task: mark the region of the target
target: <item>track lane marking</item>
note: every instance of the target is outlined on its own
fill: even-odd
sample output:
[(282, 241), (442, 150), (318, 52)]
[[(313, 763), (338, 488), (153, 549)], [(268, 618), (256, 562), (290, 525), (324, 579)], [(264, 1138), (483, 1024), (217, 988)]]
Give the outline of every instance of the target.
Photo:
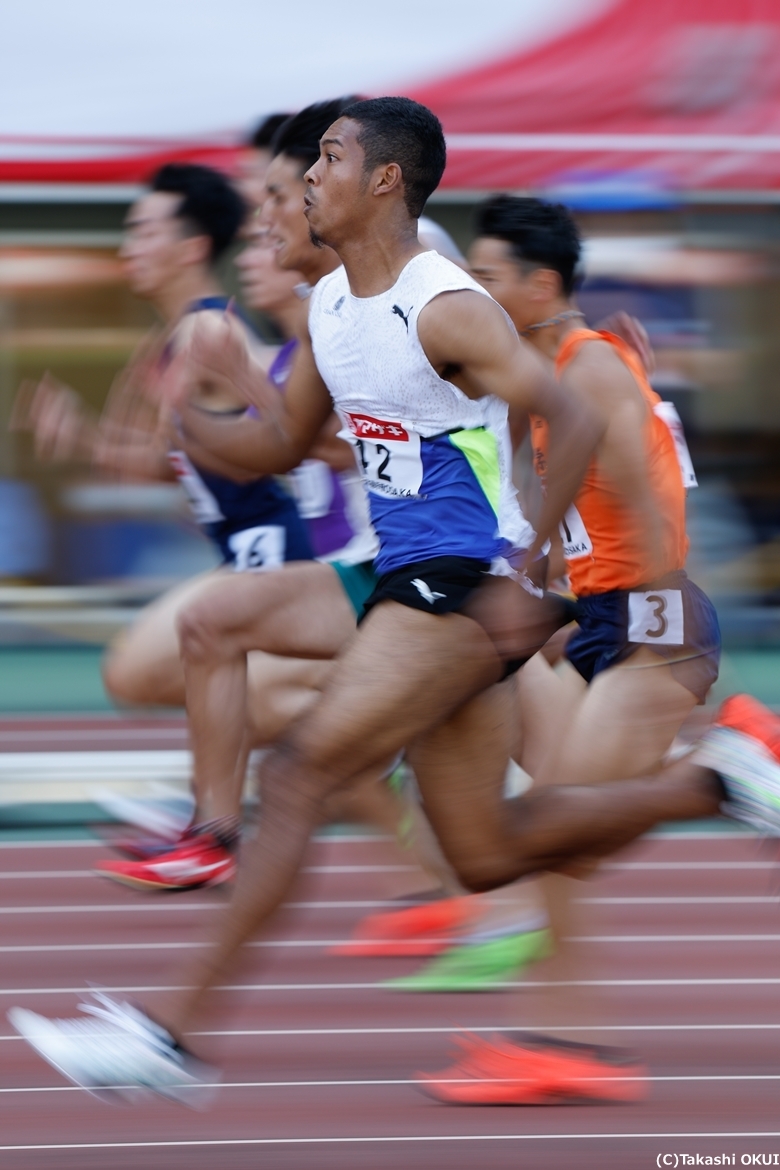
[[(228, 1089), (334, 1088), (412, 1086), (418, 1086), (419, 1082), (413, 1078), (398, 1078), (394, 1079), (360, 1079), (336, 1080), (220, 1082), (199, 1084), (199, 1088)], [(688, 1075), (648, 1076), (625, 1076), (622, 1081), (649, 1083), (684, 1082), (727, 1082), (780, 1081), (780, 1074), (745, 1074), (699, 1075)], [(58, 1086), (0, 1087), (0, 1094), (29, 1094), (75, 1092), (85, 1091), (78, 1085), (56, 1085)], [(519, 1078), (470, 1078), (441, 1077), (437, 1083), (455, 1084), (460, 1083), (479, 1083), (492, 1084), (508, 1082), (516, 1083)], [(578, 1081), (593, 1083), (612, 1082), (612, 1077), (580, 1077)], [(98, 1090), (115, 1086), (90, 1086)], [(130, 1088), (134, 1086), (117, 1086), (123, 1088)]]
[(299, 1146), (391, 1143), (395, 1144), (461, 1142), (537, 1141), (684, 1139), (759, 1139), (780, 1137), (780, 1131), (693, 1131), (659, 1132), (556, 1133), (415, 1135), (255, 1138), (193, 1139), (169, 1141), (76, 1143), (0, 1145), (1, 1152), (148, 1149), (238, 1147), (294, 1145)]
[[(200, 1037), (227, 1038), (349, 1036), (453, 1034), (458, 1032), (483, 1033), (527, 1033), (528, 1029), (524, 1026), (508, 1026), (502, 1023), (488, 1025), (398, 1026), (343, 1028), (314, 1028), (206, 1030), (187, 1032), (187, 1036)], [(605, 1032), (752, 1031), (765, 1031), (780, 1030), (780, 1023), (637, 1024), (602, 1024), (576, 1025), (562, 1024), (538, 1025), (538, 1031), (551, 1032), (565, 1030), (571, 1032), (591, 1032), (595, 1030)], [(17, 1034), (0, 1035), (0, 1042), (22, 1042), (24, 1038)]]
[[(185, 902), (177, 899), (169, 901), (73, 905), (68, 904), (41, 906), (37, 905), (0, 907), (0, 915), (78, 913), (155, 913), (179, 911), (199, 912), (224, 908), (229, 902), (225, 899), (203, 902)], [(774, 895), (722, 896), (618, 897), (598, 897), (574, 899), (574, 903), (592, 905), (658, 906), (713, 905), (780, 905), (780, 894)], [(386, 900), (328, 900), (284, 903), (286, 909), (325, 910), (378, 909), (395, 909), (419, 905), (418, 900), (400, 899)], [(493, 904), (513, 904), (511, 899), (495, 898)]]
[[(666, 988), (743, 987), (780, 986), (780, 977), (747, 977), (725, 978), (620, 979), (547, 981), (531, 980), (500, 981), (490, 985), (496, 989), (567, 987), (620, 988), (644, 988), (649, 987)], [(261, 983), (217, 985), (211, 990), (223, 992), (286, 992), (389, 991), (383, 981), (365, 982), (293, 983)], [(90, 994), (94, 987), (73, 987), (11, 988), (0, 988), (0, 996), (81, 995)], [(113, 985), (100, 987), (108, 994), (117, 993), (130, 994), (193, 990), (187, 985)]]
[[(48, 944), (18, 944), (0, 945), (0, 954), (27, 954), (136, 951), (140, 950), (157, 951), (200, 948), (208, 946), (208, 942), (193, 940), (187, 941), (110, 943)], [(774, 934), (692, 935), (602, 935), (568, 936), (565, 941), (584, 943), (656, 944), (661, 943), (676, 943), (687, 944), (737, 942), (780, 942), (780, 933)], [(245, 944), (248, 948), (265, 949), (294, 949), (325, 948), (350, 945), (356, 941), (352, 938), (333, 938), (329, 939), (298, 939), (256, 940)], [(392, 945), (397, 939), (371, 940)], [(452, 943), (452, 938), (447, 938), (440, 941)], [(426, 937), (426, 942), (437, 941)]]

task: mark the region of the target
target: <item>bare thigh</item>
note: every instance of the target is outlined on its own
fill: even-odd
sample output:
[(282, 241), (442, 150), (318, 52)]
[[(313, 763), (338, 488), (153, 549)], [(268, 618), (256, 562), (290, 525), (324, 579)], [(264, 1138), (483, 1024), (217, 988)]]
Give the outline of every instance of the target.
[(356, 624), (355, 613), (333, 567), (316, 562), (295, 562), (273, 572), (226, 575), (215, 581), (182, 612), (178, 623), (183, 652), (197, 660), (204, 658), (227, 659), (256, 649), (284, 657), (327, 659), (336, 656), (354, 633)]
[(484, 690), (464, 703), (445, 720), (411, 744), (407, 754), (415, 772), (425, 811), (446, 858), (467, 887), (478, 889), (501, 883), (497, 875), (506, 872), (508, 881), (516, 861), (517, 841), (504, 796), (504, 783), (516, 724), (515, 679), (511, 678)]
[(429, 729), (437, 725), (470, 698), (500, 677), (502, 666), (488, 637), (474, 621), (456, 613), (436, 617), (387, 600), (374, 608), (338, 662), (321, 698), (291, 732), (287, 745), (303, 762), (330, 774), (333, 779), (350, 779), (365, 769), (388, 758)]
[(103, 663), (103, 677), (108, 692), (118, 702), (141, 705), (160, 705), (183, 706), (185, 698), (183, 669), (180, 662), (179, 641), (176, 624), (180, 611), (219, 582), (231, 579), (226, 570), (211, 570), (172, 588), (143, 609), (134, 623), (115, 638), (109, 647)]
[(657, 771), (682, 724), (696, 705), (696, 697), (676, 680), (669, 664), (649, 649), (641, 647), (628, 660), (597, 675), (571, 712), (569, 725), (558, 734), (535, 777), (538, 782), (586, 785), (644, 776)]

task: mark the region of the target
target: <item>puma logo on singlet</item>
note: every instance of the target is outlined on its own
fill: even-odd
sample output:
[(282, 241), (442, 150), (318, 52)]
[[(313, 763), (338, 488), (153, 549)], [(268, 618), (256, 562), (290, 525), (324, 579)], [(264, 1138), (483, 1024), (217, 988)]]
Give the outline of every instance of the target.
[(415, 587), (423, 599), (427, 601), (432, 606), (436, 599), (445, 598), (446, 594), (432, 591), (427, 583), (420, 579), (413, 579), (410, 583)]
[(408, 318), (414, 306), (411, 306), (405, 315), (399, 305), (394, 304), (392, 308), (392, 312), (400, 317), (404, 322), (408, 333)]

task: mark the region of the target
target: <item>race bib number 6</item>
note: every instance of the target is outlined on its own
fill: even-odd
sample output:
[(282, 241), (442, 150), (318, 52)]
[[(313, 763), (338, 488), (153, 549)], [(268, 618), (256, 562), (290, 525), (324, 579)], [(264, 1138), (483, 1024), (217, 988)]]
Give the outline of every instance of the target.
[(628, 628), (628, 641), (635, 643), (674, 645), (684, 645), (683, 611), (682, 592), (671, 588), (646, 591), (629, 593)]
[(341, 434), (355, 445), (359, 469), (366, 489), (374, 494), (398, 498), (413, 497), (419, 494), (423, 473), (419, 434), (404, 427), (401, 423), (377, 419), (371, 416), (343, 412), (349, 430)]
[(238, 572), (276, 568), (280, 567), (284, 562), (286, 543), (286, 529), (280, 525), (256, 526), (233, 534), (227, 540), (235, 559), (233, 565), (234, 570)]

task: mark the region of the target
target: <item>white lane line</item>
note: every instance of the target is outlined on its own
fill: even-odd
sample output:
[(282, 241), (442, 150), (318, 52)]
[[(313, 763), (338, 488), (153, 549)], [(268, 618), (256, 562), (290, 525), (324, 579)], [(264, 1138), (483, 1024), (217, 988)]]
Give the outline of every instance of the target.
[(697, 1131), (665, 1132), (556, 1133), (409, 1135), (378, 1136), (254, 1138), (196, 1139), (168, 1141), (79, 1143), (0, 1145), (1, 1152), (149, 1149), (278, 1146), (304, 1146), (357, 1144), (370, 1145), (385, 1144), (535, 1141), (609, 1140), (734, 1139), (763, 1139), (780, 1137), (780, 1131)]
[[(129, 903), (82, 905), (17, 906), (0, 908), (0, 915), (29, 914), (123, 913), (152, 913), (186, 911), (190, 912), (223, 909), (229, 904), (227, 899), (216, 900), (209, 902), (186, 902), (176, 899), (175, 895), (170, 901), (151, 902), (147, 900)], [(285, 908), (315, 910), (394, 909), (419, 905), (417, 901), (394, 899), (389, 900), (331, 901), (299, 902), (285, 903)]]
[(639, 905), (657, 906), (708, 905), (780, 905), (780, 894), (777, 895), (715, 896), (674, 896), (598, 897), (574, 899), (575, 902), (593, 905)]
[[(107, 841), (94, 837), (84, 838), (21, 840), (8, 840), (0, 841), (0, 849), (37, 849), (99, 847), (106, 848)], [(395, 842), (395, 838), (389, 835), (367, 833), (363, 834), (335, 833), (324, 833), (313, 836), (312, 844), (318, 846), (330, 844), (370, 844)]]
[[(483, 1034), (510, 1033), (523, 1034), (529, 1032), (526, 1026), (507, 1026), (502, 1023), (489, 1025), (404, 1026), (343, 1028), (251, 1029), (205, 1030), (189, 1032), (188, 1036), (221, 1038), (294, 1037), (375, 1036), (445, 1034), (452, 1035), (462, 1032)], [(662, 1024), (600, 1024), (575, 1025), (557, 1024), (534, 1026), (537, 1032), (565, 1031), (570, 1032), (668, 1032), (769, 1031), (780, 1030), (780, 1023), (718, 1023), (698, 1024), (684, 1023)], [(17, 1034), (0, 1035), (0, 1042), (22, 1042), (24, 1038)]]
[[(376, 874), (417, 871), (418, 867), (411, 865), (328, 865), (304, 867), (302, 873), (329, 874)], [(49, 878), (86, 878), (101, 875), (93, 869), (81, 869), (79, 870), (24, 870), (0, 871), (0, 880), (44, 879)]]
[(42, 879), (49, 878), (61, 879), (74, 878), (87, 878), (96, 876), (95, 869), (85, 870), (62, 870), (0, 871), (0, 880)]
[[(202, 1084), (200, 1088), (229, 1089), (272, 1089), (415, 1086), (420, 1083), (414, 1078), (393, 1079), (314, 1080), (306, 1081), (230, 1082), (217, 1082), (213, 1084)], [(780, 1081), (780, 1074), (726, 1074), (722, 1075), (681, 1075), (634, 1077), (623, 1077), (620, 1081), (640, 1081), (644, 1083), (687, 1082), (725, 1082)], [(73, 1085), (14, 1087), (0, 1087), (0, 1094), (26, 1094), (82, 1092), (81, 1086)], [(501, 1083), (511, 1080), (514, 1084), (518, 1078), (443, 1078), (440, 1083)], [(580, 1081), (599, 1083), (613, 1078), (599, 1077), (582, 1077)]]
[(632, 871), (721, 870), (780, 870), (780, 858), (773, 861), (649, 861), (614, 863), (608, 862), (602, 864), (601, 869), (608, 870)]
[[(20, 906), (0, 907), (0, 915), (30, 914), (121, 913), (153, 913), (179, 911), (199, 912), (224, 908), (228, 903), (227, 899), (210, 902), (186, 902), (174, 898), (170, 900), (151, 902), (147, 900), (130, 903), (79, 905)], [(598, 897), (574, 899), (574, 903), (596, 905), (656, 906), (711, 905), (780, 905), (780, 894), (769, 896), (736, 896), (622, 897)], [(327, 900), (285, 903), (285, 908), (311, 910), (396, 909), (419, 905), (419, 901), (402, 899), (378, 900)], [(497, 898), (492, 901), (497, 905), (512, 900)]]
[[(773, 861), (717, 862), (647, 862), (603, 864), (602, 870), (652, 872), (742, 870), (780, 871), (780, 860)], [(352, 865), (348, 864), (340, 865), (305, 866), (301, 872), (310, 874), (335, 875), (353, 875), (417, 872), (418, 866), (401, 864)], [(76, 869), (72, 870), (22, 870), (0, 871), (0, 880), (59, 878), (83, 878), (97, 875), (95, 869)]]
[[(495, 989), (566, 987), (641, 988), (655, 987), (660, 988), (755, 987), (780, 985), (780, 977), (753, 978), (749, 977), (725, 978), (667, 978), (546, 981), (527, 980), (498, 981), (491, 985)], [(218, 985), (213, 990), (228, 992), (289, 992), (388, 991), (385, 982), (370, 982), (288, 983), (268, 984), (262, 983)], [(0, 996), (33, 996), (63, 994), (76, 995), (89, 994), (93, 989), (89, 987), (72, 987), (0, 988)], [(116, 993), (129, 994), (192, 990), (186, 985), (113, 985), (100, 988), (109, 994)]]
[(82, 848), (86, 847), (93, 848), (99, 847), (106, 848), (106, 842), (94, 837), (87, 838), (76, 838), (45, 840), (0, 840), (0, 850), (11, 849), (41, 849), (45, 850), (63, 848)]
[[(103, 952), (116, 952), (142, 950), (159, 951), (178, 949), (189, 949), (208, 946), (207, 941), (179, 941), (114, 943), (0, 945), (0, 954)], [(690, 944), (709, 943), (780, 942), (780, 934), (758, 934), (652, 935), (643, 934), (639, 935), (607, 935), (569, 936), (566, 941), (585, 943), (616, 943), (643, 944), (671, 943)], [(270, 939), (247, 942), (246, 947), (264, 949), (299, 949), (345, 946), (355, 943), (355, 939)], [(399, 940), (371, 940), (391, 945)], [(451, 939), (441, 940), (451, 943)]]

